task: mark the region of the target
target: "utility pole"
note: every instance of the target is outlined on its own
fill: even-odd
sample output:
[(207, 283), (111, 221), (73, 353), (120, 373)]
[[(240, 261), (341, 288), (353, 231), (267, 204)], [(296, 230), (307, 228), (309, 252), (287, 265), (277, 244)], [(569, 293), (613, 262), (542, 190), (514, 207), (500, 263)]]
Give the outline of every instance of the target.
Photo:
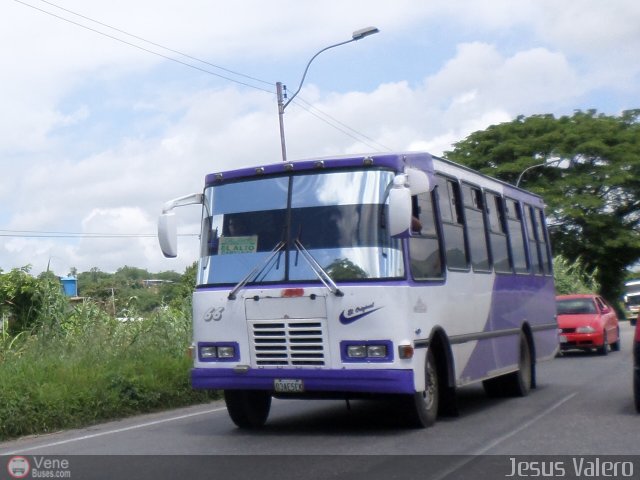
[(279, 123), (282, 157), (283, 161), (287, 161), (284, 127), (284, 113), (286, 108), (298, 94), (302, 87), (308, 71), (311, 64), (316, 57), (323, 52), (329, 49), (336, 47), (359, 40), (368, 36), (379, 32), (379, 29), (375, 27), (367, 27), (353, 32), (351, 39), (331, 45), (320, 50), (308, 61), (298, 88), (292, 96), (285, 103), (284, 98), (284, 91), (286, 91), (286, 87), (280, 82), (276, 82), (276, 88), (278, 107)]
[(284, 113), (285, 109), (284, 104), (283, 85), (282, 82), (277, 82), (276, 87), (278, 107), (279, 120), (280, 140), (281, 144), (282, 158), (283, 162), (287, 162), (287, 157), (285, 140), (284, 127)]

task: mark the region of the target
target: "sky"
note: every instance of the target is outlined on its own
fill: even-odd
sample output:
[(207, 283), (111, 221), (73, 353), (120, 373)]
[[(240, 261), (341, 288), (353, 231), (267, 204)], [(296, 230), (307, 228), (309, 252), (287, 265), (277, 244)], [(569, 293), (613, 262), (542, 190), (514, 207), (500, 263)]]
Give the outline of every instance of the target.
[(640, 2), (634, 0), (326, 0), (319, 2), (292, 0), (188, 0), (4, 0), (0, 8), (0, 106), (0, 270), (5, 271), (30, 265), (33, 274), (49, 269), (60, 275), (94, 269), (112, 273), (125, 265), (155, 272), (170, 270), (181, 272), (198, 257), (199, 208), (194, 206), (179, 208), (179, 257), (165, 260), (156, 237), (158, 215), (167, 200), (201, 191), (206, 173), (282, 161), (275, 84), (282, 81), (291, 95), (297, 88), (308, 61), (321, 49), (350, 39), (353, 31), (375, 25), (380, 33), (327, 50), (313, 60), (300, 93), (283, 113), (288, 160), (347, 154), (396, 151), (426, 151), (439, 156), (472, 133), (517, 117), (539, 114), (570, 115), (576, 110), (594, 109), (610, 116), (640, 106)]

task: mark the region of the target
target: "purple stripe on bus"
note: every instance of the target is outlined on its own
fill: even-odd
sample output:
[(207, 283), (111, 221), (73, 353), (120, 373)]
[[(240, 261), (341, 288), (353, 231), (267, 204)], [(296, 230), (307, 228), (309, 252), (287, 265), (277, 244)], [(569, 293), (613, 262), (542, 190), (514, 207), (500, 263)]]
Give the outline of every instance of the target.
[(351, 369), (345, 370), (311, 369), (250, 369), (245, 372), (237, 372), (229, 368), (192, 368), (191, 373), (191, 381), (194, 389), (252, 389), (273, 390), (273, 379), (303, 379), (305, 391), (310, 392), (317, 391), (389, 393), (414, 393), (413, 370), (371, 369)]
[[(553, 278), (529, 275), (497, 275), (495, 280), (490, 310), (483, 332), (488, 332), (513, 329), (517, 332), (526, 321), (531, 327), (553, 323), (555, 316), (555, 301), (549, 299), (555, 299)], [(461, 376), (463, 378), (477, 379), (485, 377), (494, 370), (518, 364), (519, 348), (518, 334), (509, 335), (479, 340)], [(536, 357), (545, 357), (553, 354), (557, 341), (557, 333), (554, 328), (534, 333)]]

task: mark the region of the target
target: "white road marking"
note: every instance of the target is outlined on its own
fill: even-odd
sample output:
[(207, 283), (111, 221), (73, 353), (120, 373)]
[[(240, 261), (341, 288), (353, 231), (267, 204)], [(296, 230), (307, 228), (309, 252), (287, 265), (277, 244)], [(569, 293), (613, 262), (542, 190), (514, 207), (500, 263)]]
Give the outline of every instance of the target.
[(497, 438), (482, 448), (471, 453), (472, 456), (460, 462), (446, 470), (432, 480), (441, 480), (445, 478), (464, 467), (464, 466), (473, 461), (475, 456), (480, 456), (487, 453), (488, 451), (512, 437), (540, 420), (552, 412), (577, 395), (579, 392), (575, 392), (568, 395), (546, 409), (517, 428)]
[(0, 452), (0, 456), (13, 455), (56, 446), (63, 445), (76, 442), (95, 438), (124, 432), (175, 421), (193, 417), (217, 412), (226, 410), (225, 406), (218, 408), (187, 414), (167, 418), (121, 428), (99, 432), (95, 433), (44, 444), (12, 451), (4, 452)]
[(578, 391), (568, 395), (539, 414), (512, 431), (496, 439), (485, 447), (473, 453), (473, 455), (482, 455), (491, 449), (537, 422), (544, 417), (577, 395)]

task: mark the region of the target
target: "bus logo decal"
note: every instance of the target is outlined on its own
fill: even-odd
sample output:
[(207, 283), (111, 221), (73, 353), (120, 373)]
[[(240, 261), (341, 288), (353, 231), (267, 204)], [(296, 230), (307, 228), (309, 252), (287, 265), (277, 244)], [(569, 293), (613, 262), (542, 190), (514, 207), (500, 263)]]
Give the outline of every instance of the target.
[(342, 312), (339, 317), (340, 323), (347, 325), (352, 323), (382, 308), (382, 307), (375, 308), (375, 304), (373, 302), (372, 304), (364, 306), (353, 308), (348, 309)]

